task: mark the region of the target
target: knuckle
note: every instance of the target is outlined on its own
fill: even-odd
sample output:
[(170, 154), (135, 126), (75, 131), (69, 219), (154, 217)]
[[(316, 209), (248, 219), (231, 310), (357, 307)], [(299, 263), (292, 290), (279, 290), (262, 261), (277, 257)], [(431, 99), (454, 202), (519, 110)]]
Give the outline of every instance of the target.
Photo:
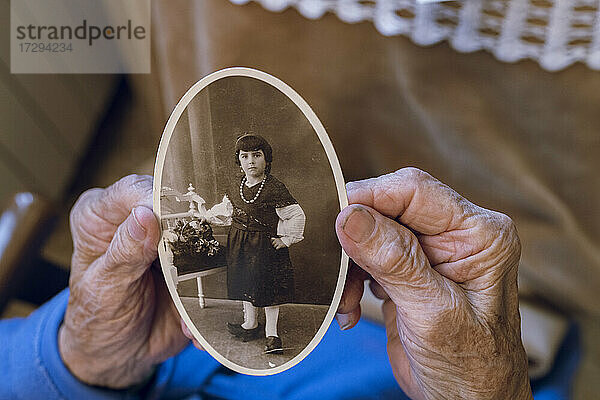
[(485, 218), (479, 229), (482, 237), (487, 237), (487, 242), (484, 247), (491, 249), (491, 254), (493, 254), (494, 264), (498, 272), (502, 273), (518, 265), (521, 253), (521, 244), (515, 223), (510, 217), (505, 214), (498, 212), (486, 210)]
[(516, 225), (512, 219), (508, 215), (500, 214), (499, 217), (501, 229), (500, 233), (503, 237), (505, 243), (512, 251), (514, 253), (519, 257), (521, 250), (521, 244), (517, 230)]
[(109, 263), (113, 265), (134, 263), (140, 256), (141, 250), (135, 246), (126, 238), (124, 234), (119, 234), (117, 238), (111, 243), (110, 249), (107, 253)]
[(519, 242), (516, 226), (514, 222), (508, 215), (498, 212), (491, 212), (491, 218), (488, 218), (485, 228), (492, 232), (494, 232), (497, 237), (507, 240), (509, 242)]
[(80, 195), (73, 207), (71, 211), (71, 214), (82, 212), (80, 211), (85, 208), (99, 197), (104, 190), (99, 188), (93, 188), (85, 191)]
[(132, 187), (137, 190), (144, 191), (148, 192), (146, 191), (152, 192), (152, 186), (153, 182), (151, 177), (144, 175), (134, 175), (134, 178), (132, 178), (133, 182), (132, 183)]
[(104, 189), (98, 188), (92, 188), (83, 192), (80, 196), (77, 203), (82, 203), (87, 202), (98, 197), (98, 195), (104, 191)]
[(498, 218), (501, 225), (504, 231), (511, 233), (513, 235), (517, 235), (516, 225), (515, 224), (513, 220), (509, 216), (505, 214), (499, 213)]
[(376, 197), (379, 203), (384, 204), (396, 204), (397, 200), (397, 187), (394, 185), (390, 185), (384, 181), (380, 181), (378, 184)]
[(117, 184), (126, 186), (130, 186), (137, 183), (141, 178), (141, 176), (136, 174), (131, 174), (126, 176), (125, 176), (120, 179), (117, 182)]
[(121, 191), (125, 192), (129, 191), (152, 192), (152, 177), (145, 175), (130, 174), (122, 178), (113, 185), (111, 187), (114, 191), (121, 192)]
[(383, 276), (396, 277), (405, 275), (412, 265), (416, 263), (417, 253), (417, 245), (415, 236), (399, 234), (392, 238), (386, 235), (387, 240), (378, 246), (374, 255), (374, 260), (380, 267), (380, 272)]
[(418, 183), (430, 179), (431, 175), (420, 169), (415, 167), (405, 167), (394, 172), (395, 176), (400, 178), (400, 179)]
[(94, 189), (89, 189), (82, 193), (77, 200), (69, 213), (69, 217), (71, 229), (72, 233), (76, 231), (80, 225), (85, 214), (89, 208), (91, 204), (95, 201), (101, 196), (105, 189), (96, 188), (92, 188)]
[(348, 192), (355, 190), (359, 187), (360, 183), (361, 182), (353, 181), (349, 181), (351, 182), (347, 182), (345, 186), (347, 191), (350, 191)]

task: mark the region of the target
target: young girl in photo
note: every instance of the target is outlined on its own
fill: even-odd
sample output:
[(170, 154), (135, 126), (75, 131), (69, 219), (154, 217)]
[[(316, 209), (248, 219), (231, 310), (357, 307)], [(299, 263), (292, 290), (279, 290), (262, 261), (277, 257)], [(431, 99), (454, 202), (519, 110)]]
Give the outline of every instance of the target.
[(302, 240), (305, 222), (305, 215), (301, 207), (289, 192), (284, 184), (270, 174), (272, 159), (272, 147), (261, 135), (246, 134), (237, 140), (235, 148), (235, 163), (240, 166), (243, 175), (231, 184), (222, 203), (210, 210), (208, 214), (214, 218), (217, 214), (231, 216), (231, 225), (227, 242), (227, 279), (228, 297), (233, 300), (239, 300), (243, 302), (244, 320), (242, 324), (227, 323), (227, 328), (230, 333), (244, 341), (249, 341), (260, 337), (261, 329), (257, 321), (258, 308), (264, 308), (266, 322), (265, 331), (266, 340), (265, 353), (282, 353), (283, 347), (277, 329), (280, 304), (292, 302), (294, 298), (294, 277), (288, 247)]

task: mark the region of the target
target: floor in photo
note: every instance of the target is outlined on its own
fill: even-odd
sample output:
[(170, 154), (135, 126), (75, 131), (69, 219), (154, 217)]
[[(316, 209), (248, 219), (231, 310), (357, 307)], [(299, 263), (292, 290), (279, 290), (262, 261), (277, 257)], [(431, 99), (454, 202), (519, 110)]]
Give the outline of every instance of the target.
[[(245, 343), (234, 337), (228, 332), (226, 326), (227, 322), (239, 323), (243, 322), (242, 302), (238, 301), (214, 299), (206, 299), (206, 308), (200, 309), (197, 297), (180, 297), (188, 314), (200, 332), (219, 354), (238, 365), (253, 369), (270, 369), (283, 364), (299, 354), (312, 340), (322, 323), (328, 310), (328, 305), (286, 304), (281, 306), (279, 315), (278, 332), (283, 344), (284, 351), (281, 355), (264, 353), (265, 339), (264, 330), (258, 339)], [(264, 313), (261, 309), (259, 313), (259, 322), (264, 328), (265, 320)]]

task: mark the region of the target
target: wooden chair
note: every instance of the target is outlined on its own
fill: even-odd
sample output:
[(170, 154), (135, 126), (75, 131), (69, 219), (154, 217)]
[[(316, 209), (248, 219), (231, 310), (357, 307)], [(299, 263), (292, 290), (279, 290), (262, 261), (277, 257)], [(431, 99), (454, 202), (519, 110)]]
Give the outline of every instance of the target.
[(54, 207), (44, 197), (28, 192), (15, 193), (0, 215), (0, 315), (11, 299), (16, 298), (37, 306), (43, 303), (68, 285), (68, 271), (43, 260), (40, 256), (40, 248), (51, 231), (55, 213)]

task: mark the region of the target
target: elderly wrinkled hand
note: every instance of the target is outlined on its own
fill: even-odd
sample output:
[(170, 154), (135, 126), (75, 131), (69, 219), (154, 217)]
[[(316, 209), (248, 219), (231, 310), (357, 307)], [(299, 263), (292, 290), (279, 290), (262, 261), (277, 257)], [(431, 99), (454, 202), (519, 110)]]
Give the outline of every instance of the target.
[(152, 211), (152, 177), (131, 175), (122, 179), (106, 189), (92, 189), (83, 193), (71, 211), (70, 221), (74, 247), (71, 270), (69, 301), (64, 320), (59, 332), (59, 349), (64, 362), (74, 375), (88, 384), (113, 388), (125, 388), (142, 382), (151, 376), (156, 365), (181, 351), (188, 342), (182, 331), (178, 314), (169, 296), (157, 261), (157, 244), (159, 240), (159, 224)]
[[(532, 399), (528, 380), (526, 356), (521, 342), (517, 287), (517, 272), (520, 255), (520, 244), (514, 224), (506, 215), (476, 206), (425, 172), (412, 168), (407, 168), (385, 176), (347, 184), (350, 205), (339, 214), (336, 225), (339, 240), (348, 255), (374, 279), (371, 286), (376, 296), (385, 299), (383, 308), (388, 340), (388, 353), (395, 376), (403, 390), (413, 399), (459, 398), (464, 399)], [(338, 313), (338, 321), (343, 328), (351, 328), (359, 320), (364, 272), (352, 266)]]

